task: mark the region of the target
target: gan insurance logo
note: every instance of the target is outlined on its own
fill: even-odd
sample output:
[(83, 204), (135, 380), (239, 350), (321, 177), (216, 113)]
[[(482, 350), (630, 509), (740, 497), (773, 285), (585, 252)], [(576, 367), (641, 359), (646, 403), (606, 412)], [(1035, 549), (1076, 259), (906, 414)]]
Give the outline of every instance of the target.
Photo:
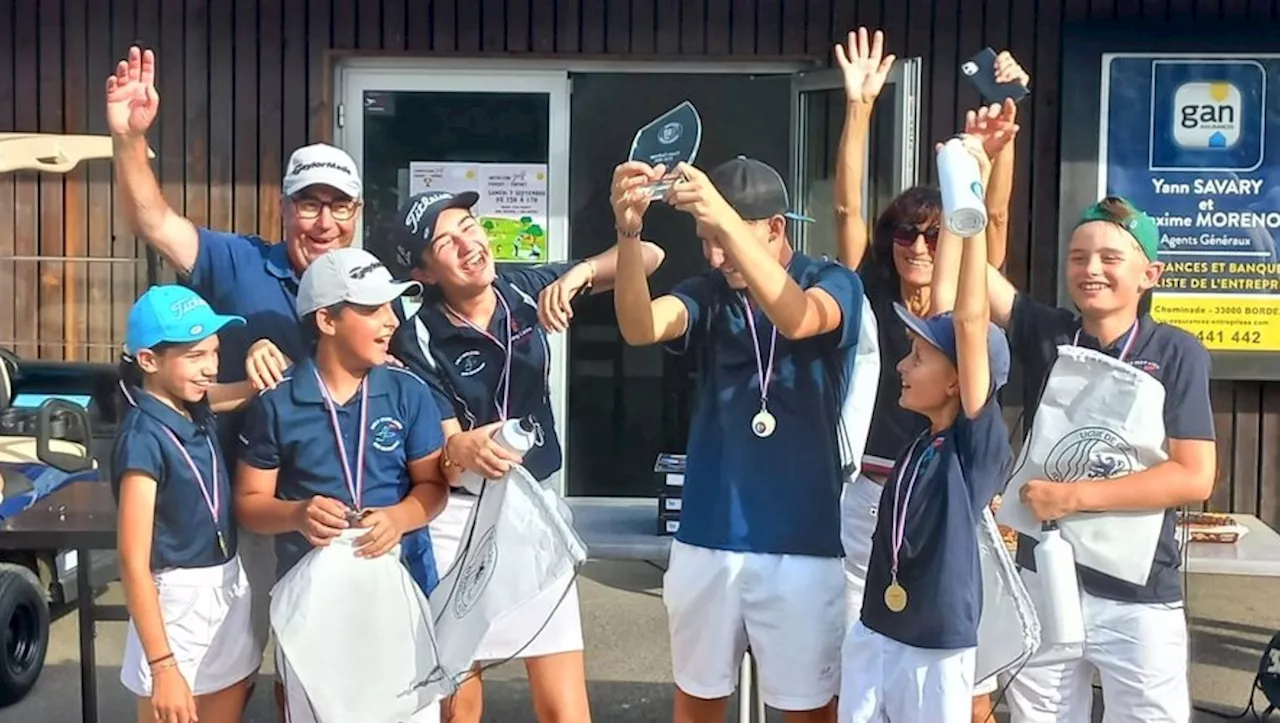
[(1242, 134), (1243, 98), (1239, 88), (1228, 81), (1190, 81), (1177, 86), (1173, 99), (1173, 139), (1178, 146), (1187, 149), (1203, 150), (1232, 148), (1238, 143)]
[[(1154, 58), (1147, 57), (1119, 59), (1128, 62), (1122, 69), (1128, 71), (1128, 89), (1139, 85), (1143, 75), (1150, 73), (1151, 84), (1149, 171), (1242, 172), (1257, 170), (1264, 163), (1264, 116), (1269, 104), (1267, 94), (1268, 77), (1280, 64), (1270, 59), (1212, 56), (1193, 58)], [(1137, 121), (1127, 107), (1113, 118), (1123, 124)]]

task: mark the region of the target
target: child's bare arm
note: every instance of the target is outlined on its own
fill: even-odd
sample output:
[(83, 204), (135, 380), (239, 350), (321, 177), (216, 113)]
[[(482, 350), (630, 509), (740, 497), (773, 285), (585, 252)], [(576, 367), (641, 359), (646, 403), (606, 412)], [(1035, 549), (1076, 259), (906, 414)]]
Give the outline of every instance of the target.
[[(988, 344), (990, 312), (987, 284), (988, 263), (985, 233), (964, 240), (961, 253), (958, 285), (953, 321), (956, 333), (957, 360), (962, 408), (967, 418), (975, 418), (987, 403), (991, 393), (991, 374)], [(985, 183), (990, 173), (991, 165), (980, 142), (972, 136), (962, 136), (966, 149), (977, 159)]]

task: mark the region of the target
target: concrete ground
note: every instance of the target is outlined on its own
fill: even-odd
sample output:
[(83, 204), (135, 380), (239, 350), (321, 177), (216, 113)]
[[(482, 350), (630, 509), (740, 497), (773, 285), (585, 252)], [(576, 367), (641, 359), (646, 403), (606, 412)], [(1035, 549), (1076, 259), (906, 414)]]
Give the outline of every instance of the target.
[[(672, 690), (665, 618), (661, 598), (661, 570), (645, 563), (591, 563), (584, 569), (580, 585), (593, 717), (597, 723), (644, 723), (670, 720)], [(1263, 647), (1280, 626), (1280, 579), (1192, 575), (1189, 581), (1188, 603), (1192, 622), (1192, 692), (1196, 705), (1223, 712), (1238, 712), (1246, 701)], [(24, 701), (0, 712), (0, 723), (71, 723), (80, 720), (76, 620), (73, 613), (56, 621), (46, 669), (34, 692)], [(132, 721), (136, 717), (133, 699), (118, 682), (125, 626), (119, 622), (98, 625), (99, 701), (102, 723)], [(487, 674), (485, 723), (534, 723), (522, 666), (510, 663)], [(260, 685), (247, 716), (248, 723), (272, 723), (268, 685)], [(1224, 720), (1220, 716), (1198, 711), (1193, 717), (1195, 723)], [(113, 586), (102, 602), (118, 602), (120, 591)], [(1101, 720), (1100, 706), (1095, 705), (1094, 721)], [(270, 670), (263, 672), (262, 683), (269, 683)], [(771, 712), (770, 723), (781, 720)]]

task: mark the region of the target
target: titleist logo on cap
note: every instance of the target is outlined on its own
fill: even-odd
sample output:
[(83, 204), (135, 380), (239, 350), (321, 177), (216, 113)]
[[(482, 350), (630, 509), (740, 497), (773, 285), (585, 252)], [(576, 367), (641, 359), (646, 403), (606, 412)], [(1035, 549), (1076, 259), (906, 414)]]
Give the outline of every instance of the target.
[(405, 216), (404, 225), (410, 229), (411, 233), (416, 234), (420, 232), (419, 225), (423, 217), (430, 206), (439, 201), (449, 198), (450, 194), (442, 192), (423, 194)]
[(290, 175), (297, 175), (305, 171), (322, 168), (327, 168), (337, 170), (347, 175), (351, 175), (351, 170), (344, 164), (331, 161), (311, 161), (313, 162), (299, 163), (294, 165), (290, 172)]

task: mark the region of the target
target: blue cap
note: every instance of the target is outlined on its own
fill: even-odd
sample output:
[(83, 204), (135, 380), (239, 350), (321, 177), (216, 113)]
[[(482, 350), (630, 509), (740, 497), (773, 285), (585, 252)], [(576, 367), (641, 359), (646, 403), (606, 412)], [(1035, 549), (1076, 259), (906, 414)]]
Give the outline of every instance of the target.
[[(895, 302), (894, 306), (897, 314), (911, 331), (944, 353), (953, 364), (957, 364), (957, 347), (952, 313), (948, 312), (935, 315), (926, 319), (917, 317), (901, 304)], [(993, 386), (992, 391), (997, 391), (1007, 383), (1010, 367), (1010, 351), (1006, 336), (1002, 329), (993, 323), (989, 323), (987, 345)]]
[(215, 334), (228, 325), (243, 325), (245, 321), (243, 317), (217, 314), (201, 296), (186, 287), (178, 285), (151, 286), (135, 303), (128, 316), (125, 349), (131, 356), (161, 343), (188, 343), (200, 341)]

